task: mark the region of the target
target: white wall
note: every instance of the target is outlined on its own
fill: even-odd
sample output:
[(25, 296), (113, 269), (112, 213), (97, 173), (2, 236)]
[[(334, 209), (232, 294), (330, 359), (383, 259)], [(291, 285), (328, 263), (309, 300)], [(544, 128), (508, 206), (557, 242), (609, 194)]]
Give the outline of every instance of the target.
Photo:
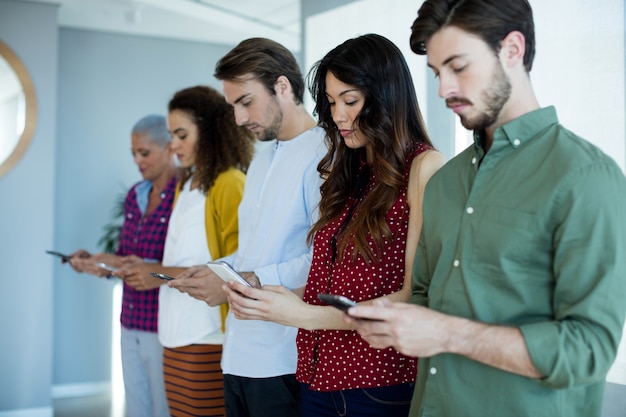
[[(396, 44), (403, 53), (412, 73), (419, 103), (424, 103), (426, 99), (426, 74), (423, 58), (412, 53), (409, 44), (410, 27), (417, 12), (420, 2), (408, 0), (362, 0), (310, 17), (306, 20), (305, 47), (306, 54), (304, 58), (306, 70), (310, 69), (312, 65), (337, 45), (350, 38), (370, 33), (376, 33), (386, 37)], [(427, 108), (422, 108), (423, 117), (427, 116)]]
[(50, 394), (52, 371), (53, 326), (52, 322), (54, 277), (52, 267), (53, 260), (44, 251), (52, 247), (54, 228), (54, 147), (56, 123), (56, 55), (57, 51), (56, 6), (20, 1), (4, 0), (0, 2), (0, 37), (23, 62), (35, 86), (38, 105), (37, 127), (29, 147), (15, 167), (0, 179), (0, 276), (2, 283), (0, 300), (0, 416), (16, 416), (16, 410), (23, 410), (28, 416), (47, 417), (52, 416), (52, 405)]
[(625, 118), (624, 29), (624, 0), (599, 0), (592, 2), (584, 0), (531, 0), (535, 17), (537, 48), (535, 65), (531, 73), (531, 78), (541, 105), (555, 105), (561, 122), (564, 126), (598, 146), (617, 161), (624, 171), (626, 165)]

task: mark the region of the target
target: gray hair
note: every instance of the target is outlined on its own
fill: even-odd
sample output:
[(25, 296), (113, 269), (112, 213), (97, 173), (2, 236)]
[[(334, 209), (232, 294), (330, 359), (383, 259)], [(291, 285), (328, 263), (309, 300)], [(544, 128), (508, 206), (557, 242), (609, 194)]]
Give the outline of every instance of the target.
[(135, 123), (131, 132), (133, 135), (138, 134), (147, 134), (151, 142), (158, 144), (163, 147), (171, 141), (171, 136), (168, 130), (166, 118), (163, 115), (154, 114), (143, 117)]

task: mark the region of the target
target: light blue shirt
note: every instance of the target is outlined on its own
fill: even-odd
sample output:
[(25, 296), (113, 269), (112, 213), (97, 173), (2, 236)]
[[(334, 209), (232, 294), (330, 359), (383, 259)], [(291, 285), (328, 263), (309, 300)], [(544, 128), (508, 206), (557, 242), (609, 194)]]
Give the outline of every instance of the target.
[[(326, 153), (323, 128), (315, 127), (288, 141), (277, 141), (260, 152), (249, 167), (243, 198), (239, 207), (239, 236), (238, 251), (222, 259), (228, 262), (238, 271), (254, 271), (263, 285), (282, 285), (291, 289), (303, 287), (307, 279), (312, 257), (312, 247), (307, 244), (307, 234), (318, 217), (321, 180), (316, 166)], [(223, 373), (246, 377), (271, 377), (295, 373), (297, 357), (295, 340), (297, 328), (256, 320), (238, 320), (230, 312), (227, 319), (222, 361)]]
[[(148, 180), (144, 180), (135, 187), (136, 199), (137, 204), (142, 214), (142, 216), (146, 214), (149, 202), (149, 194), (153, 187), (152, 181)], [(159, 262), (159, 260), (150, 258), (144, 258), (144, 262), (154, 263)], [(164, 198), (163, 193), (160, 198)]]

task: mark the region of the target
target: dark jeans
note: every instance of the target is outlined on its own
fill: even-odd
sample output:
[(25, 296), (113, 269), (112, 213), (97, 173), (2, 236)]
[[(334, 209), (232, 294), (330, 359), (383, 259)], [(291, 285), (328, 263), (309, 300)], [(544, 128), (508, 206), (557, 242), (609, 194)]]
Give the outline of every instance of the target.
[(409, 409), (415, 383), (408, 383), (385, 387), (343, 390), (327, 392), (308, 390), (308, 385), (302, 383), (302, 412), (301, 417), (386, 417), (403, 417), (408, 415)]
[(224, 374), (224, 396), (227, 417), (300, 417), (300, 385), (293, 374), (267, 378), (248, 378)]

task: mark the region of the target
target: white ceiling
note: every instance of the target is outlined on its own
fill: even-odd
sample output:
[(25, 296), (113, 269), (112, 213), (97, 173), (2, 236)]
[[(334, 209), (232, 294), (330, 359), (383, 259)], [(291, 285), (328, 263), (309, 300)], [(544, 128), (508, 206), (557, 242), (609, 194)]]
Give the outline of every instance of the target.
[(296, 52), (300, 50), (300, 0), (33, 0), (45, 3), (59, 4), (58, 22), (61, 27), (104, 31), (199, 41), (231, 45), (249, 37), (258, 36), (267, 37), (277, 41)]

